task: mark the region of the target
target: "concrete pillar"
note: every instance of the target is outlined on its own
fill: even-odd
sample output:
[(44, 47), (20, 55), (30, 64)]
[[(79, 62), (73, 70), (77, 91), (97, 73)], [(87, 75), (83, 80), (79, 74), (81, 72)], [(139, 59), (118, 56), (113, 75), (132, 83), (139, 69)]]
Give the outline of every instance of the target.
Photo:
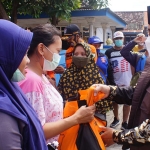
[(113, 35), (116, 30), (116, 26), (110, 26), (110, 28), (112, 31), (112, 37), (113, 39)]
[(89, 37), (93, 36), (94, 34), (94, 27), (93, 23), (95, 22), (95, 18), (93, 17), (86, 17), (85, 20), (86, 18), (88, 25), (89, 23)]
[(103, 31), (103, 40), (105, 46), (106, 43), (106, 29), (108, 24), (106, 23), (101, 23), (101, 24)]
[(93, 36), (94, 34), (93, 24), (90, 24), (89, 27), (89, 37)]

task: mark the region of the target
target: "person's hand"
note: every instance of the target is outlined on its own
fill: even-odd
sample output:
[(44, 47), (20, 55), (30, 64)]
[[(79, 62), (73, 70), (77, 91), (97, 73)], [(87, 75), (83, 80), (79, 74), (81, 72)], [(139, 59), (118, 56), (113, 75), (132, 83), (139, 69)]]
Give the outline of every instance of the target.
[(147, 38), (141, 35), (142, 36), (137, 36), (133, 41), (137, 43), (144, 43), (145, 42)]
[(101, 137), (106, 147), (110, 146), (110, 145), (114, 144), (113, 137), (113, 135), (114, 129), (110, 128), (102, 127), (100, 127), (101, 131), (103, 131), (105, 132), (101, 134)]
[(94, 118), (95, 110), (95, 108), (96, 110), (95, 105), (93, 105), (88, 107), (84, 106), (81, 107), (75, 112), (74, 116), (77, 122), (77, 124), (86, 123), (87, 123), (93, 120)]
[(57, 74), (61, 74), (64, 73), (65, 69), (63, 68), (65, 67), (59, 66), (53, 71)]
[(94, 84), (91, 86), (95, 88), (94, 91), (94, 96), (95, 96), (99, 93), (97, 92), (101, 92), (105, 94), (103, 98), (109, 97), (108, 96), (110, 92), (110, 87), (106, 85), (100, 84)]

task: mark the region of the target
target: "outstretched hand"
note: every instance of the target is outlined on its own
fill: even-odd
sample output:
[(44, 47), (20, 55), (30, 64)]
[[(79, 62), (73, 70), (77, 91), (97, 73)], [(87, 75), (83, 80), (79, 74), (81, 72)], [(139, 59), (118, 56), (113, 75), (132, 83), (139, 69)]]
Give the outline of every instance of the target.
[(106, 85), (100, 84), (94, 84), (91, 86), (95, 88), (94, 91), (94, 96), (95, 96), (99, 93), (97, 92), (101, 92), (105, 94), (104, 97), (105, 98), (109, 96), (110, 91), (110, 87)]

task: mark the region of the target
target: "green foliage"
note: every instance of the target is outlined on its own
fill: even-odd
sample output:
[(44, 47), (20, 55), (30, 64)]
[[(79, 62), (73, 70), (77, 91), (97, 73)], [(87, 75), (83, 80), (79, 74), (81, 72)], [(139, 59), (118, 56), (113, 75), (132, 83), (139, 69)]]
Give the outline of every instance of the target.
[(82, 8), (87, 9), (99, 9), (108, 7), (108, 0), (82, 0)]
[[(99, 9), (108, 6), (108, 0), (0, 0), (1, 1), (3, 6), (9, 16), (12, 17), (14, 9), (14, 5), (16, 10), (17, 8), (17, 14), (22, 14), (27, 15), (25, 14), (32, 15), (32, 17), (34, 17), (38, 18), (41, 13), (43, 12), (49, 15), (50, 20), (55, 26), (60, 20), (65, 20), (70, 21), (71, 15), (71, 11), (81, 8)], [(55, 22), (53, 23), (54, 19), (55, 17)]]

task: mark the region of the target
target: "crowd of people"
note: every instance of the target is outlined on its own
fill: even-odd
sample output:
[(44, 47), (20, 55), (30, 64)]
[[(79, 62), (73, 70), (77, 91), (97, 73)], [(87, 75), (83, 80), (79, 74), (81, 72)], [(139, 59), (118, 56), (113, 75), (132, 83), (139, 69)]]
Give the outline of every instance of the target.
[[(149, 101), (150, 93), (150, 60), (149, 56), (150, 50), (150, 38), (146, 38), (144, 34), (138, 34), (137, 37), (124, 46), (124, 36), (122, 31), (116, 31), (113, 36), (114, 46), (102, 53), (100, 47), (105, 42), (96, 36), (89, 37), (87, 44), (82, 38), (79, 27), (74, 24), (67, 26), (64, 32), (65, 39), (68, 43), (68, 47), (66, 51), (66, 68), (59, 66), (60, 58), (59, 54), (62, 48), (62, 41), (61, 32), (55, 27), (50, 24), (40, 25), (34, 28), (28, 28), (24, 29), (9, 21), (0, 19), (0, 31), (3, 36), (0, 37), (0, 49), (1, 53), (0, 62), (0, 102), (0, 115), (1, 119), (0, 130), (0, 150), (16, 149), (21, 150), (48, 150), (55, 149), (52, 144), (48, 147), (48, 143), (52, 143), (59, 140), (59, 135), (64, 131), (69, 129), (74, 126), (81, 124), (90, 123), (97, 114), (101, 116), (100, 121), (106, 120), (106, 113), (112, 109), (114, 114), (114, 119), (110, 126), (112, 128), (106, 127), (99, 127), (101, 131), (99, 135), (104, 142), (105, 146), (109, 146), (115, 142), (123, 145), (123, 149), (139, 150), (142, 149), (146, 150), (150, 149), (150, 105)], [(67, 101), (78, 100), (79, 95), (78, 91), (87, 89), (93, 87), (95, 96), (101, 91), (104, 95), (103, 99), (90, 106), (82, 106), (69, 117), (63, 118), (63, 110)], [(118, 113), (118, 104), (123, 104), (123, 120), (121, 130), (113, 129), (121, 122)], [(58, 86), (55, 83), (55, 73), (62, 73)], [(150, 25), (148, 30), (150, 36)]]

